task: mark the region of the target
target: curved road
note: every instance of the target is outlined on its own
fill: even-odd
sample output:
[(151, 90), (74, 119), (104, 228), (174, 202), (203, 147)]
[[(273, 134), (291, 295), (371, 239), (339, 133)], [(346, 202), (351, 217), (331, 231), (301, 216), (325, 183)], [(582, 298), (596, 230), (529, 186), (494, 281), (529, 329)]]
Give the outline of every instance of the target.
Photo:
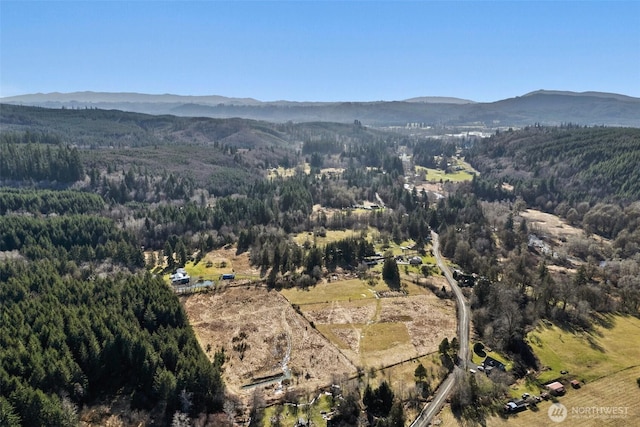
[[(431, 231), (433, 251), (438, 267), (441, 269), (449, 283), (455, 295), (458, 308), (458, 333), (459, 349), (458, 353), (459, 365), (465, 372), (467, 369), (469, 350), (469, 330), (470, 312), (463, 295), (449, 268), (443, 261), (439, 249), (439, 235), (433, 231)], [(431, 402), (427, 403), (417, 418), (411, 425), (411, 427), (425, 427), (429, 425), (432, 419), (442, 408), (454, 385), (454, 376), (451, 372), (448, 377), (441, 384)], [(454, 370), (461, 368), (455, 367)]]

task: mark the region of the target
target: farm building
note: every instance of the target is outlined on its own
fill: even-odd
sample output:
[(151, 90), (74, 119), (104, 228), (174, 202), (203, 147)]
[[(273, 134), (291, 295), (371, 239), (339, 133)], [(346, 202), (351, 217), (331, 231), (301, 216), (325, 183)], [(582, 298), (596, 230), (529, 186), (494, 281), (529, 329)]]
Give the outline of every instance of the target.
[(557, 395), (561, 395), (565, 393), (565, 389), (562, 383), (561, 383), (557, 381), (546, 385), (547, 388), (552, 394)]
[(177, 268), (176, 273), (171, 275), (170, 277), (172, 285), (187, 284), (190, 282), (190, 277), (184, 268)]
[(409, 264), (412, 265), (418, 265), (422, 264), (422, 260), (420, 257), (416, 256), (415, 256), (411, 258), (410, 257)]

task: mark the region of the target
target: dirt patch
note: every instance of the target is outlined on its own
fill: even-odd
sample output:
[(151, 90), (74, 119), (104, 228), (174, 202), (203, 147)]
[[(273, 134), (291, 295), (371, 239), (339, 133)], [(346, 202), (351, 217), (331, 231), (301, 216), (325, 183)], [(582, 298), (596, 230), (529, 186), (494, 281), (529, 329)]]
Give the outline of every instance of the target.
[[(531, 209), (527, 209), (519, 214), (527, 220), (528, 226), (530, 231), (538, 230), (555, 240), (562, 242), (570, 237), (581, 236), (586, 236), (584, 230), (573, 226), (558, 216)], [(609, 244), (610, 240), (594, 234), (588, 237), (599, 243), (604, 243)]]
[[(287, 365), (291, 371), (291, 388), (302, 391), (311, 391), (330, 384), (334, 375), (354, 375), (357, 369), (340, 351), (293, 309), (285, 298), (277, 292), (253, 287), (239, 287), (216, 293), (196, 294), (181, 299), (200, 344), (212, 360), (216, 350), (224, 347), (227, 360), (224, 366), (224, 379), (228, 390), (247, 402), (253, 392), (252, 388), (242, 388), (257, 379), (283, 373), (282, 365), (289, 347), (291, 355)], [(274, 384), (267, 386), (264, 393), (267, 400), (281, 397)]]
[(366, 323), (375, 317), (376, 309), (376, 300), (362, 300), (350, 302), (345, 301), (339, 302), (335, 301), (327, 304), (316, 304), (305, 306), (303, 311), (306, 318), (317, 324), (361, 324)]
[(251, 266), (248, 252), (236, 255), (236, 248), (232, 247), (225, 247), (207, 253), (201, 262), (205, 264), (209, 262), (221, 270), (229, 270), (223, 272), (228, 273), (233, 272), (240, 275), (253, 276), (259, 276), (259, 270)]

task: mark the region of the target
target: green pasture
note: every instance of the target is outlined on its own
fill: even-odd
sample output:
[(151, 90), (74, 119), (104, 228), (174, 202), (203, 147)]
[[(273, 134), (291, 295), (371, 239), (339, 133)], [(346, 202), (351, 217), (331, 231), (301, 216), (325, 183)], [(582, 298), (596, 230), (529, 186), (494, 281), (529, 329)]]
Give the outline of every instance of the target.
[[(212, 263), (203, 259), (196, 263), (193, 261), (188, 261), (184, 268), (194, 282), (201, 277), (206, 280), (217, 280), (221, 274), (229, 273), (233, 273), (233, 267), (230, 260), (226, 259), (224, 267), (219, 263), (217, 262)], [(175, 272), (169, 272), (164, 275), (165, 280), (170, 281), (170, 275)], [(236, 278), (240, 278), (237, 274)]]
[(320, 303), (326, 303), (334, 301), (348, 301), (375, 298), (374, 294), (369, 286), (363, 281), (359, 279), (350, 279), (350, 280), (321, 283), (305, 289), (296, 288), (284, 289), (281, 292), (290, 303), (300, 305)]
[(329, 243), (352, 237), (356, 237), (360, 235), (361, 231), (359, 230), (354, 230), (349, 229), (345, 230), (326, 230), (326, 236), (315, 236), (313, 232), (302, 232), (294, 236), (293, 240), (298, 244), (302, 245), (308, 241), (311, 246), (315, 242), (316, 246), (324, 246)]
[(364, 327), (362, 332), (363, 336), (360, 345), (360, 350), (361, 354), (366, 354), (371, 352), (388, 350), (401, 344), (405, 344), (410, 342), (410, 337), (405, 323), (374, 323)]
[[(569, 426), (578, 425), (582, 427), (621, 426), (640, 426), (640, 389), (637, 384), (637, 380), (640, 376), (640, 366), (616, 372), (584, 385), (579, 389), (568, 388), (566, 394), (558, 399), (568, 410), (567, 417), (564, 422), (557, 424)], [(546, 413), (553, 401), (544, 401), (538, 404), (537, 410), (527, 410), (507, 418), (496, 416), (488, 418), (486, 425), (490, 427), (545, 427), (553, 424)], [(593, 407), (622, 408), (620, 415), (615, 417), (597, 416), (585, 416), (584, 409)], [(457, 422), (449, 410), (445, 409), (442, 416), (444, 421), (441, 425), (445, 427), (463, 425)], [(583, 408), (582, 416), (574, 410)], [(537, 389), (532, 391), (537, 393)]]
[(442, 181), (444, 182), (448, 181), (455, 182), (469, 181), (473, 179), (474, 174), (467, 170), (463, 170), (457, 171), (450, 173), (445, 173), (445, 171), (437, 169), (426, 168), (421, 166), (415, 166), (416, 173), (420, 173), (422, 171), (426, 171), (426, 180), (429, 182), (438, 182)]
[(484, 350), (485, 355), (484, 356), (477, 354), (473, 349), (473, 345), (476, 343), (471, 343), (472, 361), (474, 364), (479, 365), (484, 361), (485, 357), (489, 356), (505, 365), (507, 372), (513, 367), (513, 363), (500, 354), (494, 351), (487, 351), (486, 347)]
[(572, 377), (588, 382), (632, 366), (640, 364), (640, 319), (634, 317), (617, 315), (612, 315), (601, 318), (607, 326), (597, 326), (591, 332), (564, 330), (553, 324), (542, 324), (527, 335), (527, 340), (543, 366), (550, 368), (542, 371), (538, 378), (543, 383), (561, 376), (560, 372), (566, 369)]

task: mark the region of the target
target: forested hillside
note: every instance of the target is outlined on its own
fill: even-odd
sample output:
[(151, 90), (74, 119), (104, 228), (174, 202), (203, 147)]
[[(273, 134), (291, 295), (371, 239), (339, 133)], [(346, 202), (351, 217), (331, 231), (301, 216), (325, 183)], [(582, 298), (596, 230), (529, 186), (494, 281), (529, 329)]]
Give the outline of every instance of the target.
[(529, 204), (551, 211), (562, 201), (574, 207), (577, 203), (616, 202), (628, 203), (640, 199), (640, 128), (585, 128), (568, 125), (560, 128), (535, 126), (512, 132), (501, 132), (476, 144), (467, 153), (468, 159), (481, 173), (483, 177), (497, 184), (504, 182), (514, 186), (514, 193), (521, 196)]

